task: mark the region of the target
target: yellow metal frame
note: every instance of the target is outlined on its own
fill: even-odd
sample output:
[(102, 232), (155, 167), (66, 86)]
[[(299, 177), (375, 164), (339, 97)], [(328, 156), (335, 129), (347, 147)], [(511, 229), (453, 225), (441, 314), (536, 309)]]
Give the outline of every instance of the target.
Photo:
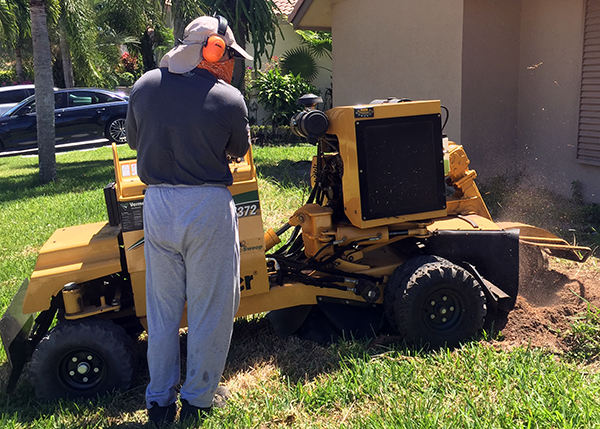
[(70, 282), (82, 283), (122, 271), (118, 239), (120, 228), (110, 226), (104, 222), (59, 229), (55, 232), (44, 245), (40, 251), (34, 270), (32, 274), (23, 304), (23, 312), (26, 314), (45, 310), (49, 308), (52, 297), (60, 293), (64, 285)]
[(477, 175), (475, 171), (469, 169), (470, 160), (468, 158), (463, 147), (453, 142), (449, 142), (448, 156), (449, 160), (449, 172), (448, 177), (456, 190), (454, 194), (446, 200), (448, 214), (460, 215), (463, 214), (475, 213), (490, 220), (492, 219), (479, 191), (475, 182)]

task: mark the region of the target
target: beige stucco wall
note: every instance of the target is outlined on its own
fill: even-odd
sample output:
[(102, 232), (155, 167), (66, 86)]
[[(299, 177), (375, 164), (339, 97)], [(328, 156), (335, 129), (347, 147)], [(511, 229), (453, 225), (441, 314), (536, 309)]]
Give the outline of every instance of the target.
[(463, 0), (343, 0), (332, 2), (333, 62), (335, 81), (333, 91), (334, 106), (365, 103), (390, 96), (417, 100), (432, 99), (441, 99), (443, 104), (450, 109), (450, 120), (445, 130), (452, 140), (460, 140), (461, 96), (461, 69)]
[(520, 57), (519, 108), (519, 150), (523, 157), (525, 171), (534, 184), (547, 187), (567, 196), (571, 195), (571, 184), (575, 179), (584, 183), (584, 197), (589, 201), (600, 202), (600, 167), (582, 164), (576, 161), (576, 150), (578, 130), (579, 95), (581, 74), (584, 15), (584, 0), (523, 0), (522, 19), (522, 37)]
[(499, 174), (510, 173), (517, 155), (518, 96), (520, 24), (521, 0), (464, 0), (464, 11), (462, 73), (462, 103), (461, 140), (471, 160), (471, 165), (478, 173), (479, 177), (484, 178)]

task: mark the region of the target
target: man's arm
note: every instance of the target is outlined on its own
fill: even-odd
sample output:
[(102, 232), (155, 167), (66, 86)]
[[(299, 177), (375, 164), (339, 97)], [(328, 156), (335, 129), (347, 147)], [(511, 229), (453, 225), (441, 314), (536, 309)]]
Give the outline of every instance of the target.
[(128, 108), (126, 119), (126, 131), (127, 141), (130, 148), (137, 151), (137, 125), (134, 114), (132, 106), (133, 104), (131, 96), (129, 99)]
[(248, 114), (247, 109), (242, 97), (240, 95), (238, 104), (236, 110), (232, 116), (231, 115), (232, 126), (230, 139), (227, 145), (226, 150), (227, 154), (233, 157), (241, 157), (245, 155), (250, 146), (250, 129), (248, 119)]

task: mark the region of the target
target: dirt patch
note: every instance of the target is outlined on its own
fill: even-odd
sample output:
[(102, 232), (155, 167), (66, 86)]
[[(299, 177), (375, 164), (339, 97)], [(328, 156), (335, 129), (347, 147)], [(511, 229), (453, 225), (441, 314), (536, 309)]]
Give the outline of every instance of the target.
[(546, 348), (559, 353), (568, 351), (568, 342), (566, 336), (576, 315), (586, 311), (588, 302), (600, 308), (600, 267), (597, 259), (592, 258), (584, 264), (569, 263), (551, 258), (547, 269), (540, 270), (526, 282), (520, 285), (520, 289), (515, 308), (509, 315), (507, 324), (502, 330), (502, 339), (493, 343), (503, 349), (511, 349), (518, 346), (527, 345)]

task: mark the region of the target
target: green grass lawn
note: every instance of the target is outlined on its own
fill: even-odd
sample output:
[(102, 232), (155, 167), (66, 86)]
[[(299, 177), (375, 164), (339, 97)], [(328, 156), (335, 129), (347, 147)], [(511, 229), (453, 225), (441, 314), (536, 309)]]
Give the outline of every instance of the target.
[[(234, 336), (223, 380), (234, 394), (227, 407), (215, 410), (202, 426), (210, 428), (600, 428), (600, 379), (597, 349), (583, 359), (556, 355), (543, 350), (519, 348), (510, 352), (499, 351), (488, 341), (470, 343), (456, 350), (425, 353), (382, 341), (371, 342), (347, 341), (326, 347), (295, 338), (280, 339), (274, 333), (264, 317), (257, 316), (236, 321)], [(107, 220), (102, 188), (113, 179), (111, 149), (105, 147), (90, 151), (57, 154), (58, 181), (44, 186), (37, 185), (37, 157), (0, 158), (0, 313), (4, 313), (19, 284), (32, 273), (38, 251), (56, 228)], [(141, 356), (131, 390), (90, 400), (62, 401), (48, 404), (37, 401), (24, 373), (13, 396), (0, 391), (0, 428), (146, 428), (144, 392), (147, 376), (143, 356), (145, 344), (143, 337), (137, 343)], [(312, 146), (253, 148), (258, 171), (265, 228), (279, 228), (306, 199), (309, 191), (308, 162), (317, 150)], [(600, 340), (598, 313), (592, 309), (580, 327), (579, 342), (589, 345)], [(4, 349), (0, 349), (0, 388), (4, 389), (9, 370)], [(119, 152), (121, 158), (134, 157), (136, 153), (121, 145)]]

